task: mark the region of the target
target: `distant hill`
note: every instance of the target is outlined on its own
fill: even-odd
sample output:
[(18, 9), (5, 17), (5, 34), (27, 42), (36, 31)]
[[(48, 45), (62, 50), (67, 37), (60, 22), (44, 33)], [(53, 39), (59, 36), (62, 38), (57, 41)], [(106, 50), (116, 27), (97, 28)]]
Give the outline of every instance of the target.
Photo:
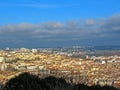
[(99, 50), (120, 50), (120, 45), (114, 45), (112, 46), (96, 46), (92, 47), (92, 49)]

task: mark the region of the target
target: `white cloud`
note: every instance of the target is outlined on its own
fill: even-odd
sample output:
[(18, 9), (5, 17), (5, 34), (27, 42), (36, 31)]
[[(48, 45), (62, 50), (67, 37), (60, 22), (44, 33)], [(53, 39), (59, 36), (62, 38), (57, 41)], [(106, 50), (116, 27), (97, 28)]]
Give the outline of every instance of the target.
[(85, 21), (86, 25), (94, 25), (96, 21), (92, 19), (88, 19)]

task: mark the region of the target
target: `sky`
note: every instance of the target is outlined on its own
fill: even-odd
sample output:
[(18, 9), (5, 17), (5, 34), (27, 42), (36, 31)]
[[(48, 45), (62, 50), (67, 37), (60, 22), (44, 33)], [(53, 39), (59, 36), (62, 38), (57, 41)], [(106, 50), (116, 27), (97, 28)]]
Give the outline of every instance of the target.
[(11, 48), (22, 47), (34, 48), (35, 47), (54, 47), (75, 46), (93, 46), (114, 45), (120, 45), (120, 0), (0, 0), (0, 48), (11, 47)]

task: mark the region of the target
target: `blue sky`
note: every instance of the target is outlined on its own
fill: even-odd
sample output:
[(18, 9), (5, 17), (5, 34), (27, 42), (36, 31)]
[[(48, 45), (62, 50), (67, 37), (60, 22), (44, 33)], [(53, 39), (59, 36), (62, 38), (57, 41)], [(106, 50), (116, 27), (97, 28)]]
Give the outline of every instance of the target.
[(120, 45), (120, 0), (0, 0), (0, 13), (1, 11), (0, 18), (0, 46), (3, 47), (46, 47), (53, 46), (51, 47), (62, 46), (83, 45), (89, 46), (90, 45)]

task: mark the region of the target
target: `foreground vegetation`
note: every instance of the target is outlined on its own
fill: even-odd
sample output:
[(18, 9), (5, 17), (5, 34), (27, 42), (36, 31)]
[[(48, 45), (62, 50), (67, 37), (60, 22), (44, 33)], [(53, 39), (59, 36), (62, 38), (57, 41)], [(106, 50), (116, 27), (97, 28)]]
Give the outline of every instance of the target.
[(78, 84), (68, 83), (64, 80), (66, 79), (61, 78), (57, 78), (52, 76), (47, 76), (49, 77), (43, 78), (44, 79), (38, 77), (37, 75), (33, 75), (29, 73), (26, 72), (21, 74), (20, 75), (10, 79), (3, 87), (2, 85), (0, 86), (1, 90), (120, 90), (120, 89), (114, 88), (116, 87), (108, 86), (98, 86), (100, 85), (89, 86), (82, 84)]

